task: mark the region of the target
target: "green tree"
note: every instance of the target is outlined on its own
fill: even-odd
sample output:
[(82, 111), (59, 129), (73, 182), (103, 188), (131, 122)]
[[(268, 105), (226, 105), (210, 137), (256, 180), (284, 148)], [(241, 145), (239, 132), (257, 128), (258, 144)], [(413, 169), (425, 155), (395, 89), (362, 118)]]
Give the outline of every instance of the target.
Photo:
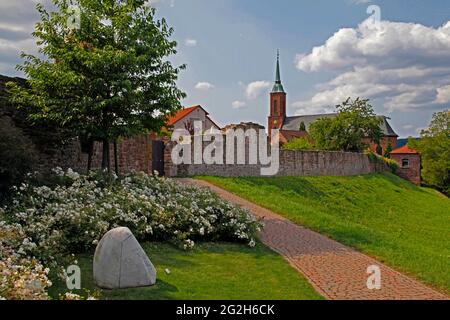
[[(169, 27), (164, 19), (158, 21), (155, 17), (155, 9), (150, 7), (146, 0), (52, 0), (56, 11), (48, 13), (41, 4), (36, 5), (42, 20), (37, 23), (33, 36), (37, 38), (43, 58), (22, 53), (25, 62), (17, 68), (27, 75), (29, 87), (24, 89), (11, 83), (10, 90), (14, 102), (27, 107), (31, 118), (50, 121), (70, 130), (84, 141), (89, 151), (93, 141), (103, 141), (103, 168), (111, 168), (109, 150), (110, 143), (115, 142), (121, 137), (129, 137), (150, 131), (158, 132), (164, 124), (168, 116), (181, 108), (180, 100), (186, 95), (175, 86), (178, 75), (185, 66), (174, 67), (166, 58), (176, 52), (176, 42), (169, 40), (174, 30)], [(79, 25), (71, 23), (79, 21)]]
[(412, 148), (420, 152), (422, 159), (422, 167), (423, 165), (422, 175), (425, 183), (438, 189), (450, 196), (450, 110), (446, 110), (434, 114), (429, 128), (421, 132), (421, 139), (409, 139), (408, 145)]
[(306, 131), (306, 127), (304, 122), (301, 122), (299, 127), (299, 131)]
[(385, 150), (384, 157), (386, 158), (390, 158), (390, 154), (393, 150), (393, 147), (391, 143), (388, 143), (388, 144)]
[(308, 139), (304, 137), (299, 137), (301, 138), (296, 138), (290, 141), (283, 145), (283, 149), (288, 150), (314, 150), (315, 148), (314, 144)]
[(376, 148), (376, 153), (381, 156), (383, 156), (383, 150), (381, 145), (379, 143)]
[(329, 150), (339, 150), (353, 152), (360, 152), (367, 148), (367, 144), (363, 141), (367, 139), (379, 145), (382, 135), (382, 131), (380, 125), (382, 121), (374, 112), (373, 108), (367, 99), (359, 99), (353, 100), (349, 98), (341, 104), (337, 106), (338, 115), (334, 118), (323, 118), (313, 122), (310, 126), (310, 134), (315, 142), (318, 149)]

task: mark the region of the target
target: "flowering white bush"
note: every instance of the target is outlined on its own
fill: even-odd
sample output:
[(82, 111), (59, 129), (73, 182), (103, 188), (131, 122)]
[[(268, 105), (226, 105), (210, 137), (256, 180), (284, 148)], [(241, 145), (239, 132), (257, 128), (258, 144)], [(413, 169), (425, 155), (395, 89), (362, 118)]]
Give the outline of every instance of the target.
[[(30, 183), (21, 185), (11, 205), (0, 210), (0, 220), (7, 220), (8, 223), (0, 221), (4, 235), (0, 234), (10, 250), (1, 254), (14, 257), (0, 265), (8, 279), (3, 281), (13, 279), (10, 275), (11, 269), (18, 270), (26, 279), (33, 271), (41, 285), (43, 297), (36, 295), (37, 298), (45, 298), (45, 289), (49, 284), (46, 279), (47, 271), (38, 262), (55, 268), (58, 263), (75, 253), (85, 252), (93, 249), (104, 234), (111, 229), (119, 226), (128, 227), (139, 240), (173, 241), (186, 249), (192, 248), (196, 241), (240, 241), (254, 247), (256, 234), (261, 225), (248, 212), (221, 199), (209, 190), (181, 185), (171, 180), (147, 175), (143, 173), (131, 174), (120, 180), (116, 178), (113, 183), (106, 183), (101, 174), (82, 176), (69, 169), (66, 173), (59, 169), (56, 172), (59, 182), (53, 186), (36, 186)], [(15, 298), (10, 294), (4, 295), (2, 281), (0, 295), (6, 298)], [(36, 257), (26, 263), (21, 257)], [(12, 265), (23, 263), (23, 268)], [(5, 283), (5, 287), (11, 286), (10, 282)], [(32, 297), (27, 292), (25, 298)], [(66, 298), (76, 297), (69, 294)]]
[(213, 240), (242, 241), (252, 245), (260, 224), (248, 212), (221, 199), (209, 190), (185, 186), (164, 178), (149, 176), (143, 173), (132, 174), (111, 184), (105, 184), (103, 180), (95, 176), (81, 176), (70, 170), (66, 173), (58, 172), (65, 179), (66, 183), (55, 187), (22, 185), (19, 189), (12, 205), (5, 209), (6, 215), (13, 221), (21, 226), (23, 232), (26, 236), (21, 249), (45, 261), (50, 258), (62, 254), (84, 252), (93, 248), (107, 231), (118, 226), (128, 227), (139, 240), (166, 240), (175, 242), (186, 248), (192, 248), (196, 240)]
[[(0, 221), (0, 300), (5, 299), (15, 299), (38, 300), (49, 299), (46, 290), (52, 284), (48, 278), (49, 269), (44, 267), (39, 261), (33, 258), (26, 257), (23, 253), (22, 243), (24, 242), (24, 235), (20, 225), (9, 225), (4, 222)], [(20, 248), (16, 252), (14, 248)]]

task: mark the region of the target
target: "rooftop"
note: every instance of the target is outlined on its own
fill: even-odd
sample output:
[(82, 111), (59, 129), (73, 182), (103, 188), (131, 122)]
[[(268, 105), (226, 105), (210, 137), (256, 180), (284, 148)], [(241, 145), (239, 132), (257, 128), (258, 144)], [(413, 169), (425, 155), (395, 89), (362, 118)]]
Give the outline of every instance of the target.
[[(282, 130), (289, 130), (298, 131), (302, 122), (303, 122), (307, 131), (309, 131), (310, 124), (320, 119), (325, 118), (332, 118), (337, 117), (338, 113), (331, 113), (327, 114), (306, 115), (290, 117), (286, 117), (283, 126)], [(380, 127), (382, 131), (385, 136), (398, 136), (392, 128), (387, 120), (390, 118), (383, 116), (379, 116), (382, 120)]]
[(177, 112), (174, 116), (170, 117), (168, 121), (167, 120), (167, 125), (171, 126), (172, 125), (173, 125), (182, 119), (190, 113), (198, 108), (201, 108), (200, 104), (196, 106), (188, 107), (177, 111)]
[(390, 154), (418, 154), (419, 152), (413, 149), (412, 149), (407, 145), (404, 146), (399, 148), (392, 151)]

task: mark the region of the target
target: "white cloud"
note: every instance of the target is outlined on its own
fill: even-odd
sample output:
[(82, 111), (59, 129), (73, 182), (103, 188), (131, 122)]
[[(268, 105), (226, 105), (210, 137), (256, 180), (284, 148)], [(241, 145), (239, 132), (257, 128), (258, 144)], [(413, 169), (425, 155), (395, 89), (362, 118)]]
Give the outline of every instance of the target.
[(367, 4), (373, 2), (370, 0), (349, 0), (350, 3), (353, 4), (359, 5), (360, 4)]
[(252, 100), (256, 99), (263, 94), (266, 90), (266, 89), (270, 87), (271, 83), (267, 81), (256, 81), (247, 85), (246, 90), (246, 95), (249, 100)]
[(197, 40), (195, 39), (189, 38), (185, 40), (185, 45), (189, 47), (193, 47), (197, 46)]
[(434, 102), (441, 104), (450, 103), (450, 85), (446, 85), (448, 86), (444, 86), (437, 89), (437, 94), (436, 101)]
[(232, 108), (235, 109), (240, 109), (245, 107), (246, 105), (246, 103), (245, 102), (236, 100), (237, 101), (232, 102)]
[(215, 86), (208, 82), (200, 82), (196, 84), (195, 89), (203, 91), (207, 91), (211, 90), (215, 88)]
[(157, 7), (159, 5), (164, 4), (162, 3), (169, 5), (171, 7), (175, 7), (175, 0), (147, 0), (147, 4), (151, 5), (149, 6)]
[(410, 130), (414, 129), (414, 126), (410, 124), (406, 124), (408, 125), (404, 125), (402, 128), (405, 130)]
[(310, 100), (297, 102), (292, 105), (300, 109), (307, 109), (319, 110), (329, 107), (341, 102), (349, 96), (383, 100), (384, 107), (390, 111), (400, 110), (405, 111), (450, 102), (450, 64), (450, 22), (438, 28), (427, 27), (420, 24), (383, 21), (374, 24), (367, 19), (356, 28), (344, 28), (339, 30), (321, 46), (316, 47), (308, 54), (298, 54), (296, 60), (296, 67), (303, 72), (330, 71), (336, 71), (340, 74), (328, 82), (318, 86), (318, 90)]

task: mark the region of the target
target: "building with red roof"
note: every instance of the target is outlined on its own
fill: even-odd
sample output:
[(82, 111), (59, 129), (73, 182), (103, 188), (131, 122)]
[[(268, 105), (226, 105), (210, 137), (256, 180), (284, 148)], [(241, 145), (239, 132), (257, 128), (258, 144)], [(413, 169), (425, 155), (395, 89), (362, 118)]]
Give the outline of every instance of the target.
[(407, 145), (399, 148), (392, 151), (390, 154), (391, 159), (395, 161), (399, 164), (400, 168), (398, 170), (397, 174), (401, 177), (412, 182), (417, 185), (420, 185), (421, 181), (421, 157), (419, 152), (411, 148)]
[(179, 110), (176, 114), (169, 118), (166, 124), (171, 127), (172, 130), (181, 129), (185, 129), (192, 133), (194, 121), (201, 121), (203, 130), (208, 131), (212, 129), (220, 130), (220, 127), (209, 117), (209, 113), (200, 105), (189, 107)]

